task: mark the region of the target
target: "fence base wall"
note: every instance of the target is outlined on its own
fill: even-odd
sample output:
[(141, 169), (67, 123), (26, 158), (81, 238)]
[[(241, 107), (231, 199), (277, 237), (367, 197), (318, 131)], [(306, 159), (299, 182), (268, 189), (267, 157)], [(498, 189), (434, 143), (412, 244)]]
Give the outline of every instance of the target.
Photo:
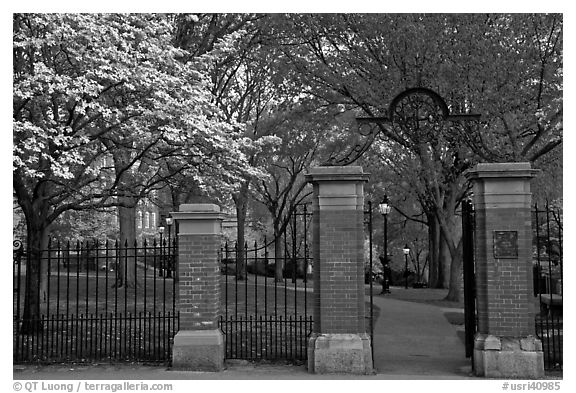
[(373, 368), (371, 350), (371, 342), (369, 334), (324, 334), (312, 333), (308, 343), (308, 370), (310, 373), (325, 374), (335, 373), (358, 374), (369, 374), (373, 373)]
[(530, 336), (522, 338), (512, 337), (499, 337), (491, 335), (481, 334), (477, 334), (475, 338), (474, 353), (474, 371), (477, 376), (492, 378), (523, 378), (538, 379), (544, 377), (542, 342), (534, 336)]
[(222, 371), (224, 367), (224, 337), (219, 329), (213, 330), (202, 330), (190, 331), (192, 330), (179, 331), (174, 338), (172, 365), (174, 369), (182, 370), (205, 371), (211, 371), (215, 372)]

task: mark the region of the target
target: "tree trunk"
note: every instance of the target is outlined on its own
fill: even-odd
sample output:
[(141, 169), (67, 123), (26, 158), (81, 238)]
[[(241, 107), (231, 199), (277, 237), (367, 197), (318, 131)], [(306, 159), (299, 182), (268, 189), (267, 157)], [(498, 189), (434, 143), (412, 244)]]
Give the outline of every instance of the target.
[(281, 235), (280, 230), (280, 224), (276, 219), (273, 224), (274, 236), (275, 263), (275, 282), (283, 282), (284, 280), (283, 276), (284, 264), (284, 259), (282, 256), (283, 251)]
[[(119, 207), (119, 219), (120, 239), (118, 261), (120, 266), (115, 270), (118, 272), (116, 282), (114, 286), (119, 288), (125, 286), (128, 288), (134, 288), (136, 280), (136, 252), (135, 248), (136, 244), (136, 206), (132, 207)], [(129, 205), (136, 203), (134, 199), (129, 197), (124, 197), (119, 200)]]
[(450, 280), (449, 282), (450, 277), (449, 273), (451, 262), (451, 257), (449, 247), (447, 243), (447, 239), (440, 233), (439, 254), (439, 281), (441, 284), (440, 288), (449, 288)]
[[(449, 232), (454, 236), (450, 240), (453, 245), (457, 244), (456, 247), (451, 247), (450, 252), (451, 256), (450, 267), (448, 272), (449, 276), (449, 286), (448, 284), (449, 291), (446, 297), (446, 300), (458, 302), (461, 300), (462, 291), (461, 290), (463, 277), (462, 276), (462, 241), (461, 220), (457, 220), (455, 215), (446, 221), (450, 228)], [(455, 239), (459, 239), (457, 243)]]
[(432, 288), (442, 288), (442, 278), (440, 258), (439, 252), (440, 248), (440, 232), (438, 222), (434, 214), (427, 214), (429, 239), (429, 286)]
[(48, 232), (45, 219), (35, 216), (36, 220), (30, 220), (27, 215), (27, 234), (28, 246), (27, 251), (29, 255), (26, 261), (26, 280), (24, 305), (21, 329), (21, 334), (36, 334), (42, 331), (41, 310), (41, 303), (46, 301), (45, 285), (41, 283), (46, 280), (43, 273), (46, 269), (46, 262), (43, 257), (43, 253), (47, 252), (48, 240)]
[(234, 200), (236, 209), (237, 221), (237, 239), (236, 272), (236, 280), (244, 280), (246, 276), (245, 246), (245, 225), (247, 210), (249, 181), (245, 181), (241, 186), (239, 193), (234, 196)]
[(236, 280), (244, 280), (246, 277), (245, 242), (245, 207), (237, 207), (237, 236), (236, 259)]
[[(134, 288), (135, 284), (136, 270), (136, 205), (137, 201), (132, 195), (119, 196), (120, 207), (118, 207), (119, 219), (120, 241), (117, 258), (119, 265), (116, 270), (117, 274), (116, 281), (113, 286), (119, 288), (125, 286), (129, 288)], [(129, 158), (126, 152), (116, 150), (113, 155), (115, 170), (119, 177), (119, 184), (118, 189), (121, 191), (129, 192), (129, 187), (125, 178), (132, 175), (128, 172), (122, 172), (127, 165)]]
[(462, 274), (462, 243), (460, 240), (457, 250), (456, 254), (452, 260), (450, 267), (450, 278), (449, 291), (445, 299), (449, 301), (459, 302), (461, 299), (461, 284), (463, 279)]
[[(442, 246), (441, 250), (444, 256), (443, 261), (445, 268), (446, 275), (445, 279), (449, 292), (445, 299), (451, 301), (459, 301), (461, 292), (460, 290), (461, 282), (462, 249), (461, 232), (461, 227), (454, 213), (455, 205), (450, 205), (443, 211), (444, 215), (439, 217), (440, 228), (442, 232)], [(455, 239), (459, 239), (457, 244)]]

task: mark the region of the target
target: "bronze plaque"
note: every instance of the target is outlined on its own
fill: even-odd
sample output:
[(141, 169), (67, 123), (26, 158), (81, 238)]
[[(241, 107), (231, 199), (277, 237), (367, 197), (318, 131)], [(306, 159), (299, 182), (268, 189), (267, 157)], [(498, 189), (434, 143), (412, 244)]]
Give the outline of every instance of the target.
[(518, 231), (494, 231), (494, 258), (518, 258)]

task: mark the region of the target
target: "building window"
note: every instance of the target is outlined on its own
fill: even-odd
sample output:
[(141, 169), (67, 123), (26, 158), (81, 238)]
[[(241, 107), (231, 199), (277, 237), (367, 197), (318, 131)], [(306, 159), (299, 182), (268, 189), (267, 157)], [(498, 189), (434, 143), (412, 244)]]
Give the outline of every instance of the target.
[(137, 227), (138, 229), (142, 229), (142, 213), (143, 212), (139, 211), (137, 213)]
[(144, 218), (145, 216), (144, 227), (146, 228), (150, 228), (150, 216), (149, 212), (146, 212)]
[(157, 226), (156, 219), (156, 213), (152, 212), (151, 214), (151, 218), (152, 222), (151, 223), (151, 227), (154, 228)]

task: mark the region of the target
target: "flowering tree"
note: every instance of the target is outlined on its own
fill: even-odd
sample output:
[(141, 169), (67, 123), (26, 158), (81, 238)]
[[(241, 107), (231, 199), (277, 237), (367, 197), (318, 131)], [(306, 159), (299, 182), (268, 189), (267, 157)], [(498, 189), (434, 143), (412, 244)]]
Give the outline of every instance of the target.
[[(43, 294), (44, 269), (40, 252), (46, 247), (50, 224), (66, 210), (78, 211), (115, 206), (130, 208), (151, 190), (161, 187), (170, 177), (185, 172), (203, 184), (207, 174), (218, 172), (221, 179), (231, 182), (249, 168), (240, 147), (246, 142), (229, 122), (222, 122), (219, 111), (212, 104), (212, 96), (207, 88), (202, 59), (191, 59), (189, 53), (172, 45), (174, 26), (169, 16), (146, 14), (130, 15), (108, 14), (15, 14), (13, 36), (13, 186), (15, 196), (26, 218), (30, 265), (28, 273), (33, 280), (27, 289), (22, 331), (32, 333), (41, 328), (37, 319)], [(169, 161), (180, 163), (175, 171), (168, 170)]]

